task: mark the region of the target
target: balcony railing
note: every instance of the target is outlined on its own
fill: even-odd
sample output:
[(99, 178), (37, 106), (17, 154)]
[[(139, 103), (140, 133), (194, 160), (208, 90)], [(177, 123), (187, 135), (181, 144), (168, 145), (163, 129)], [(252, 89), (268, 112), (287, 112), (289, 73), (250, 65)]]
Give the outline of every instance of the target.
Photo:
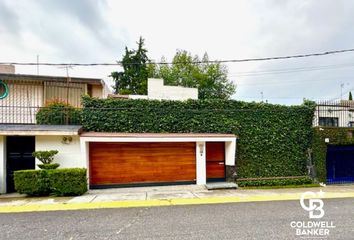
[(33, 107), (11, 106), (0, 106), (0, 124), (35, 124), (68, 125), (80, 125), (81, 113), (81, 109), (72, 107), (68, 108), (58, 107), (60, 108), (46, 107)]

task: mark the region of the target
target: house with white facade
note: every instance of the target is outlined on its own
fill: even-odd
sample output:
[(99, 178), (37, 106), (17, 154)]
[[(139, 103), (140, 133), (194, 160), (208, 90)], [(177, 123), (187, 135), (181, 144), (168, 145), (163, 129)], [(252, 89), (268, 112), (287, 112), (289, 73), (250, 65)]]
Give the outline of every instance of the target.
[(90, 78), (72, 78), (52, 76), (15, 74), (15, 69), (13, 65), (0, 66), (0, 179), (0, 193), (9, 192), (14, 190), (12, 175), (14, 170), (29, 169), (35, 169), (37, 162), (32, 156), (32, 152), (39, 150), (46, 150), (55, 149), (60, 151), (57, 157), (57, 159), (63, 167), (72, 167), (77, 166), (80, 161), (80, 142), (79, 135), (82, 127), (78, 125), (38, 125), (36, 118), (38, 111), (45, 108), (47, 103), (53, 100), (60, 100), (76, 108), (81, 107), (81, 95), (86, 94), (93, 97), (106, 98), (110, 92), (104, 81), (100, 79)]
[(354, 127), (354, 101), (346, 100), (341, 100), (339, 101), (325, 101), (317, 103), (314, 115), (313, 126), (332, 127)]
[(49, 125), (37, 124), (36, 115), (41, 109), (46, 109), (46, 102), (56, 99), (60, 99), (77, 108), (81, 108), (81, 95), (86, 94), (92, 97), (104, 98), (108, 96), (121, 98), (140, 99), (177, 100), (198, 99), (198, 90), (194, 88), (188, 88), (173, 86), (164, 86), (162, 79), (148, 79), (148, 95), (144, 96), (131, 95), (127, 96), (108, 95), (107, 87), (101, 79), (76, 78), (15, 74), (14, 72), (0, 73), (0, 193), (14, 191), (13, 172), (17, 170), (37, 168), (38, 161), (32, 157), (32, 152), (42, 150), (59, 150), (54, 160), (63, 168), (81, 167), (87, 169), (87, 177), (90, 188), (141, 185), (179, 184), (192, 183), (201, 185), (212, 180), (225, 180), (234, 177), (236, 146), (236, 136), (232, 134), (188, 133), (165, 133), (155, 134), (151, 133), (85, 132), (80, 125)]

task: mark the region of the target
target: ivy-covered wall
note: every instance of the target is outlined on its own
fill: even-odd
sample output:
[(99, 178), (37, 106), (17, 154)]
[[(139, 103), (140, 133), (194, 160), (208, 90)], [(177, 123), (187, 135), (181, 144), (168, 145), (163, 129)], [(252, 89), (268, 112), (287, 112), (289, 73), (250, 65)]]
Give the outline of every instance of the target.
[[(341, 128), (335, 127), (337, 128), (331, 127), (333, 128), (325, 127), (317, 127), (313, 129), (313, 140), (312, 144), (313, 160), (316, 170), (317, 179), (321, 182), (326, 182), (326, 165), (327, 145), (345, 145), (354, 144), (353, 128)], [(326, 143), (325, 140), (327, 138), (329, 139), (329, 143)]]
[(183, 102), (175, 101), (129, 100), (107, 99), (99, 99), (84, 97), (83, 102), (84, 106), (83, 113), (83, 126), (86, 131), (113, 132), (153, 132), (158, 133), (165, 132), (176, 133), (180, 132), (211, 133), (233, 133), (238, 136), (237, 147), (236, 165), (238, 176), (243, 178), (252, 177), (295, 176), (306, 175), (306, 151), (311, 146), (312, 128), (312, 122), (314, 107), (311, 103), (299, 106), (286, 106), (261, 103), (219, 100), (191, 100)]

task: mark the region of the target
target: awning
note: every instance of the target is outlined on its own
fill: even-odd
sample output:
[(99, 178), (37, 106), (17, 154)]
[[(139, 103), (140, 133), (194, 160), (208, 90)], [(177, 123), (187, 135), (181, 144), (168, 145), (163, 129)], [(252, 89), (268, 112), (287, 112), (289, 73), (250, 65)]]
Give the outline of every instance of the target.
[(78, 135), (80, 134), (82, 130), (82, 126), (76, 125), (35, 125), (15, 124), (0, 124), (0, 135), (11, 136), (30, 136), (45, 135), (49, 136), (54, 135), (62, 135), (60, 136), (67, 135)]

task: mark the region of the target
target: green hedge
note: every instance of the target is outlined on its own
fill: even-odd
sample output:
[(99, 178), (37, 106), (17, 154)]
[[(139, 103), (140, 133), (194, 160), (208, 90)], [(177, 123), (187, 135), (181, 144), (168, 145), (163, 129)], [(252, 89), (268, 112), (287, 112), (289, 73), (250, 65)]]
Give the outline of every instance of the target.
[(46, 103), (45, 107), (40, 108), (36, 115), (36, 120), (37, 124), (54, 125), (73, 125), (73, 124), (77, 125), (81, 124), (81, 110), (78, 109), (65, 102), (58, 100), (53, 100), (47, 103)]
[(306, 150), (311, 146), (312, 126), (312, 121), (314, 110), (314, 104), (308, 103), (298, 106), (290, 106), (274, 105), (265, 103), (219, 100), (158, 101), (146, 100), (99, 99), (87, 97), (83, 97), (83, 106), (82, 123), (85, 131), (112, 132), (135, 132), (142, 133), (146, 132), (161, 133), (167, 132), (174, 133), (233, 133), (238, 135), (236, 164), (238, 176), (242, 178), (253, 177), (292, 176), (299, 176), (306, 175)]
[(245, 180), (241, 180), (237, 181), (238, 186), (241, 187), (249, 187), (268, 186), (280, 186), (295, 185), (299, 185), (312, 184), (313, 182), (311, 178), (307, 176), (303, 176), (305, 177), (292, 178), (288, 178), (268, 179), (263, 179)]
[(21, 170), (19, 171), (15, 171), (14, 173), (14, 177), (15, 189), (20, 193), (37, 196), (44, 196), (49, 194), (50, 192), (50, 186), (47, 171), (41, 170)]
[(81, 195), (87, 192), (87, 186), (86, 169), (76, 168), (69, 169), (62, 169), (40, 170), (25, 170), (15, 171), (14, 174), (15, 189), (20, 193), (22, 193), (34, 196), (40, 196), (53, 195), (62, 196)]
[(62, 196), (81, 195), (87, 192), (87, 180), (86, 169), (74, 168), (72, 169), (60, 169), (48, 171), (48, 176), (50, 180), (50, 188), (52, 193), (58, 196)]
[[(353, 128), (344, 128), (318, 127), (313, 129), (313, 140), (312, 145), (313, 157), (313, 161), (316, 169), (316, 173), (318, 181), (322, 182), (326, 182), (326, 162), (327, 148), (327, 144), (334, 145), (347, 145), (354, 144), (354, 139), (353, 134), (348, 133), (353, 132)], [(325, 138), (329, 138), (330, 143), (325, 143)]]

